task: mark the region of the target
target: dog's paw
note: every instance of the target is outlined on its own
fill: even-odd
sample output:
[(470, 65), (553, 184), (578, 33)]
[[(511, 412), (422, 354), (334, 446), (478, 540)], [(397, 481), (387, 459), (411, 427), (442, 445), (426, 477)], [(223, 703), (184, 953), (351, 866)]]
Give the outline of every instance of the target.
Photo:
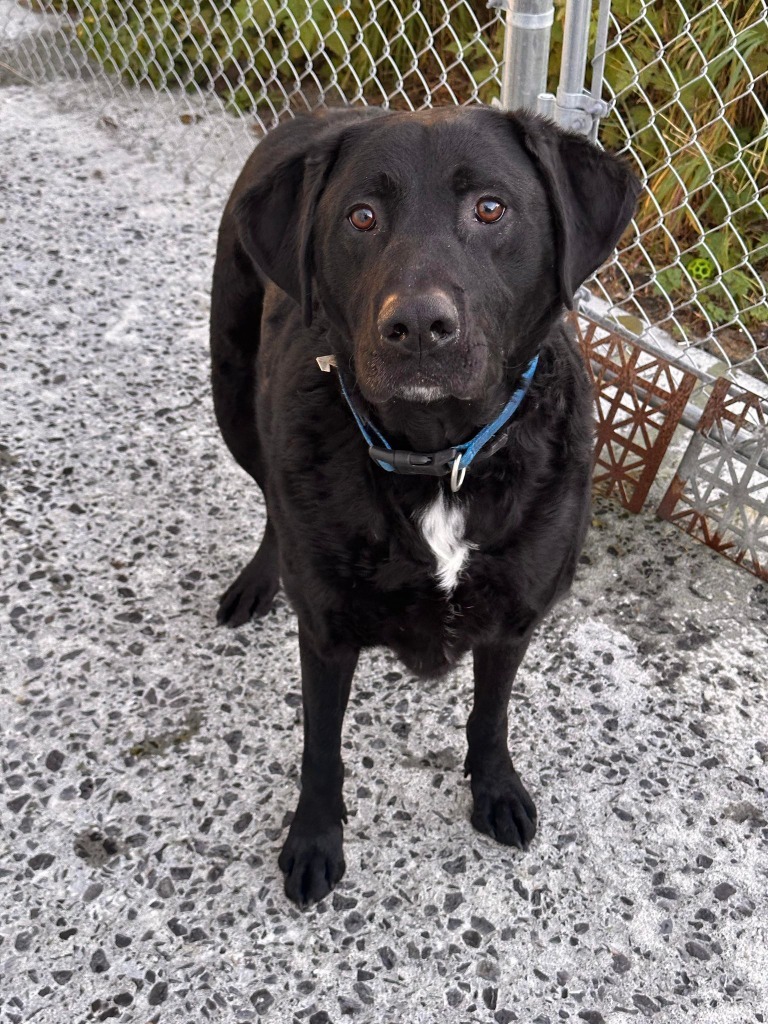
[(335, 823), (316, 830), (300, 824), (295, 818), (278, 860), (279, 867), (285, 875), (285, 893), (288, 898), (302, 908), (319, 901), (329, 894), (343, 876), (346, 867), (343, 855), (343, 831), (340, 823)]
[(272, 606), (279, 587), (279, 580), (276, 570), (269, 559), (260, 556), (261, 550), (243, 569), (220, 599), (217, 615), (217, 623), (235, 628), (244, 624), (253, 617), (261, 617), (267, 614)]
[(474, 804), (470, 821), (475, 829), (490, 836), (504, 845), (526, 849), (536, 832), (537, 814), (533, 801), (514, 770), (510, 768), (499, 777), (472, 779), (472, 788)]

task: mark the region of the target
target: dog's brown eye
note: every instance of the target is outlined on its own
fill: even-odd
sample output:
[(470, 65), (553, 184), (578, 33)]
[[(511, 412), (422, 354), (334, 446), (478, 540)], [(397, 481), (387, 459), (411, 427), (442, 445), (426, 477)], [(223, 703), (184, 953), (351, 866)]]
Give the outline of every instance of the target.
[(374, 212), (370, 207), (364, 206), (358, 206), (349, 215), (349, 219), (352, 225), (359, 231), (367, 231), (372, 229), (376, 223), (376, 218)]
[(479, 200), (476, 205), (475, 210), (476, 217), (484, 223), (493, 223), (499, 220), (504, 214), (506, 207), (499, 201), (495, 199), (486, 197)]

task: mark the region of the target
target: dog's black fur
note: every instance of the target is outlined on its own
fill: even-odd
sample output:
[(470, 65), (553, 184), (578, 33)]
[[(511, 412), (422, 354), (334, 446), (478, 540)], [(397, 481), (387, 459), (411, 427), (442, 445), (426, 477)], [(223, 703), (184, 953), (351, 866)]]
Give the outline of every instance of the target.
[[(472, 650), (475, 684), (466, 762), (473, 798), (472, 825), (503, 843), (524, 848), (536, 832), (535, 806), (513, 767), (507, 745), (507, 703), (515, 674), (537, 624), (570, 584), (587, 525), (592, 447), (592, 409), (589, 383), (577, 349), (561, 318), (578, 287), (612, 251), (633, 210), (639, 186), (621, 162), (539, 117), (474, 108), (401, 113), (355, 109), (301, 117), (276, 129), (256, 148), (237, 181), (222, 219), (213, 284), (211, 338), (215, 411), (227, 446), (264, 493), (269, 518), (260, 548), (222, 598), (218, 620), (235, 626), (268, 611), (281, 581), (298, 614), (305, 731), (301, 797), (279, 860), (288, 897), (302, 905), (325, 896), (344, 874), (341, 733), (343, 716), (360, 648), (386, 644), (418, 675), (439, 675)], [(460, 493), (451, 494), (446, 478), (387, 474), (371, 460), (334, 374), (320, 372), (314, 359), (332, 352), (355, 383), (357, 402), (398, 448), (433, 452), (469, 439), (498, 414), (536, 351), (541, 355), (532, 386), (510, 424), (508, 443), (490, 458), (472, 464)], [(434, 557), (419, 528), (418, 516), (440, 493), (466, 515), (465, 536), (473, 549), (452, 593), (438, 587)], [(381, 324), (391, 310), (415, 326), (409, 347)], [(485, 196), (504, 203), (507, 212), (494, 224), (479, 221), (475, 204)], [(348, 215), (362, 204), (376, 213), (373, 230), (357, 230)], [(437, 319), (438, 335), (420, 333), (418, 316), (443, 316), (447, 308), (450, 326)]]

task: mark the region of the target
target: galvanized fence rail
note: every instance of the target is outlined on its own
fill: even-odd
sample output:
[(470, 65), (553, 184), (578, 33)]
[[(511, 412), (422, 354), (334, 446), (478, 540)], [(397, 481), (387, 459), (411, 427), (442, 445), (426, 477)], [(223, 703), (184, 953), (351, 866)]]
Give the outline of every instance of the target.
[[(111, 103), (133, 111), (130, 129), (140, 138), (148, 104), (175, 126), (210, 124), (222, 162), (234, 160), (226, 142), (239, 152), (285, 116), (322, 105), (371, 102), (399, 109), (478, 102), (536, 109), (626, 155), (647, 184), (636, 218), (612, 259), (581, 294), (580, 339), (595, 376), (598, 401), (597, 485), (636, 510), (646, 501), (651, 482), (680, 423), (695, 433), (661, 508), (663, 514), (764, 577), (768, 572), (768, 5), (765, 0), (612, 0), (504, 0), (190, 0), (0, 0), (0, 80), (40, 80), (62, 75), (86, 88), (89, 101), (109, 123)], [(181, 141), (178, 155), (195, 174), (194, 154)]]

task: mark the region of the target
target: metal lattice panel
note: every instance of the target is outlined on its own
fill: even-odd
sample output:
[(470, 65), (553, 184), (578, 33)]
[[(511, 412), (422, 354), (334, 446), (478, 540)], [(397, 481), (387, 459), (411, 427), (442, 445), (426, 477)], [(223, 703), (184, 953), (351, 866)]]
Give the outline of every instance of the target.
[(768, 580), (768, 410), (768, 402), (720, 378), (716, 383), (681, 464), (659, 508), (659, 514), (729, 558), (764, 579)]
[(583, 355), (593, 377), (596, 403), (596, 445), (593, 483), (598, 492), (617, 499), (631, 512), (640, 511), (697, 379), (618, 334), (605, 331), (587, 320), (574, 318)]

